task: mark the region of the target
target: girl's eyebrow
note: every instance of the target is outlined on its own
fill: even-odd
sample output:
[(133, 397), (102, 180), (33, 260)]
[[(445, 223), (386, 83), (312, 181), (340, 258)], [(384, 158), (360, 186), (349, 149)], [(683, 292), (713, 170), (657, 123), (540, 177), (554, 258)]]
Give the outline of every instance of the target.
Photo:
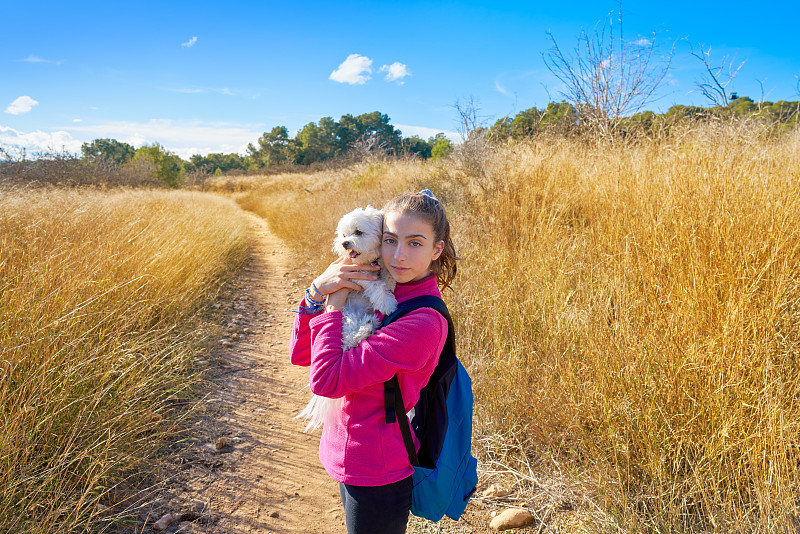
[[(405, 236), (405, 239), (417, 238), (421, 238), (427, 240), (426, 236), (422, 234), (410, 234), (412, 235)], [(394, 233), (387, 230), (386, 229), (383, 233), (384, 235), (388, 235), (394, 237), (399, 237)]]

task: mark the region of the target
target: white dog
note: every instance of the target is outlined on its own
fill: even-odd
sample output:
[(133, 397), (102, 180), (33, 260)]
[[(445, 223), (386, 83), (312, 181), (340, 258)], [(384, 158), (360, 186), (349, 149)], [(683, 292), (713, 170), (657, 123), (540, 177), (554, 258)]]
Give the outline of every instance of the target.
[[(353, 347), (373, 333), (379, 324), (375, 315), (376, 310), (387, 316), (397, 308), (397, 302), (393, 294), (396, 283), (386, 270), (381, 259), (380, 248), (382, 237), (383, 213), (368, 205), (366, 208), (358, 208), (342, 217), (337, 226), (337, 234), (334, 240), (333, 251), (340, 257), (349, 257), (354, 264), (367, 265), (376, 262), (381, 266), (377, 280), (353, 280), (362, 287), (363, 291), (351, 291), (342, 310), (343, 317), (342, 334), (342, 349), (346, 350)], [(341, 412), (343, 402), (342, 398), (334, 399), (314, 395), (298, 416), (308, 421), (305, 431), (318, 428), (331, 421)]]

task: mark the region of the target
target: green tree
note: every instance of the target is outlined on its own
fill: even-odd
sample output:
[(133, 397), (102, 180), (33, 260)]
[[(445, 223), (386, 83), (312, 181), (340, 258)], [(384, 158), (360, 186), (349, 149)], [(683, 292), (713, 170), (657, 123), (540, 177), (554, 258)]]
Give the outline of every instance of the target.
[(431, 158), (437, 160), (446, 157), (452, 153), (453, 149), (451, 141), (442, 133), (439, 133), (428, 141), (432, 144)]
[(402, 148), (402, 133), (389, 123), (390, 118), (386, 115), (376, 111), (356, 116), (348, 115), (342, 116), (339, 123), (340, 129), (339, 133), (340, 145), (343, 150), (351, 147), (355, 144), (369, 141), (371, 145), (390, 154), (398, 153)]
[(788, 101), (779, 101), (775, 103), (765, 102), (763, 107), (772, 119), (782, 124), (792, 123), (797, 124), (800, 113), (800, 102), (796, 101), (792, 102)]
[(549, 103), (545, 112), (541, 119), (540, 123), (541, 127), (550, 130), (557, 130), (563, 133), (567, 133), (577, 125), (578, 121), (578, 113), (575, 107), (566, 101), (562, 101), (558, 103), (554, 102)]
[(750, 97), (738, 97), (728, 103), (727, 107), (731, 109), (736, 115), (743, 116), (751, 115), (759, 111), (759, 107)]
[(330, 117), (324, 117), (317, 123), (312, 122), (307, 124), (292, 138), (285, 126), (279, 126), (264, 134), (259, 139), (257, 145), (249, 144), (247, 148), (247, 161), (249, 169), (277, 165), (288, 162), (306, 165), (338, 157), (348, 152), (375, 154), (397, 154), (403, 150), (409, 150), (426, 155), (433, 146), (425, 148), (425, 140), (403, 142), (401, 132), (389, 123), (390, 118), (386, 115), (376, 111), (356, 116), (346, 114), (338, 122)]
[(566, 134), (577, 125), (577, 113), (574, 107), (566, 101), (549, 103), (546, 109), (540, 110), (535, 107), (519, 112), (514, 118), (504, 117), (496, 122), (489, 130), (488, 139), (493, 142), (504, 141), (510, 138), (519, 139), (532, 136), (544, 131), (555, 133)]
[(664, 115), (664, 118), (669, 125), (684, 119), (698, 119), (708, 115), (708, 110), (705, 108), (697, 106), (677, 105), (670, 107)]
[(322, 127), (313, 122), (306, 125), (299, 131), (295, 139), (293, 154), (293, 158), (296, 163), (305, 164), (309, 164), (329, 158), (335, 153), (335, 145), (330, 142), (330, 118), (323, 118), (320, 122), (326, 126)]
[(426, 159), (431, 157), (433, 143), (416, 136), (401, 139), (401, 149), (403, 153), (409, 154), (413, 154), (421, 158)]
[(114, 139), (103, 138), (101, 139), (96, 139), (88, 143), (83, 143), (81, 147), (82, 157), (89, 162), (94, 163), (102, 160), (112, 164), (122, 165), (130, 161), (133, 157), (136, 151), (134, 147), (126, 143), (118, 141)]
[(258, 140), (258, 148), (249, 143), (247, 149), (250, 166), (258, 168), (274, 166), (286, 163), (289, 157), (289, 153), (288, 149), (290, 140), (288, 130), (285, 126), (276, 126), (268, 133), (265, 132)]
[(168, 151), (158, 143), (151, 145), (146, 145), (137, 149), (135, 154), (129, 164), (139, 168), (153, 167), (154, 176), (158, 178), (169, 187), (173, 188), (177, 188), (182, 184), (184, 176), (183, 162), (180, 157)]
[(244, 157), (234, 153), (229, 154), (217, 153), (210, 153), (206, 156), (196, 155), (191, 156), (189, 162), (183, 166), (186, 171), (199, 171), (207, 173), (216, 172), (217, 169), (222, 173), (234, 170), (247, 170), (247, 163)]

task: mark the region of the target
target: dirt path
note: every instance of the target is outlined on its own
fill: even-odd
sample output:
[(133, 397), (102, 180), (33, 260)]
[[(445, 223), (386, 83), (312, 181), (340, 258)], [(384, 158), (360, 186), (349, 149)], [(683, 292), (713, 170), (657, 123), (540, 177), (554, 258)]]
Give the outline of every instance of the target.
[[(254, 215), (247, 214), (253, 245), (251, 256), (242, 273), (218, 305), (225, 311), (226, 331), (212, 357), (199, 359), (198, 364), (209, 366), (209, 384), (206, 397), (188, 420), (189, 428), (185, 439), (176, 444), (172, 464), (165, 467), (166, 488), (140, 514), (146, 521), (144, 532), (223, 534), (280, 533), (342, 533), (346, 531), (337, 485), (325, 472), (318, 459), (319, 432), (304, 434), (302, 422), (294, 418), (308, 400), (308, 369), (290, 365), (288, 350), (294, 308), (303, 290), (281, 241), (269, 232), (266, 222)], [(436, 525), (414, 518), (410, 522), (408, 533), (487, 533), (487, 511), (471, 503), (464, 517), (457, 523), (446, 519)], [(168, 513), (176, 520), (164, 530), (158, 530), (154, 522)]]
[(150, 523), (168, 512), (175, 516), (196, 509), (203, 512), (200, 520), (175, 522), (165, 532), (230, 534), (307, 532), (312, 533), (340, 532), (345, 528), (336, 483), (326, 474), (318, 459), (319, 433), (304, 434), (301, 421), (293, 419), (308, 400), (308, 370), (290, 365), (288, 358), (288, 348), (293, 318), (291, 311), (302, 291), (294, 277), (288, 257), (280, 240), (271, 234), (262, 219), (248, 213), (253, 246), (250, 260), (223, 305), (226, 309), (226, 337), (220, 340), (220, 349), (207, 364), (219, 367), (212, 370), (209, 396), (203, 401), (195, 422), (197, 430), (187, 440), (188, 445), (177, 454), (176, 463), (185, 464), (169, 481), (169, 488), (150, 510)]

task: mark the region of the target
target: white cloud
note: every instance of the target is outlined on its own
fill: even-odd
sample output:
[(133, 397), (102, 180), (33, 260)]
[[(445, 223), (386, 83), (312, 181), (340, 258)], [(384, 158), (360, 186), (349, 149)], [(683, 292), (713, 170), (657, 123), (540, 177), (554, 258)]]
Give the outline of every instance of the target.
[(498, 80), (495, 80), (495, 89), (502, 94), (508, 96), (510, 96), (508, 90), (503, 87)]
[(39, 104), (36, 100), (28, 96), (20, 96), (12, 102), (5, 110), (5, 112), (11, 114), (16, 115), (29, 112), (35, 106)]
[(53, 60), (49, 60), (38, 56), (32, 55), (28, 55), (30, 56), (20, 61), (31, 63), (47, 63), (59, 65), (63, 62), (60, 60), (57, 61)]
[(379, 72), (387, 72), (385, 79), (387, 81), (397, 81), (401, 85), (405, 83), (401, 80), (405, 77), (410, 76), (411, 74), (406, 65), (399, 62), (394, 62), (393, 64), (381, 66)]
[(650, 40), (646, 38), (641, 38), (633, 42), (633, 44), (642, 47), (648, 47), (652, 44), (651, 40)]
[(367, 57), (356, 54), (350, 54), (345, 61), (340, 64), (337, 69), (332, 72), (328, 79), (341, 83), (347, 83), (352, 85), (363, 84), (370, 79), (372, 71), (371, 66), (373, 61)]
[(78, 133), (88, 140), (98, 138), (113, 138), (137, 147), (158, 142), (171, 151), (176, 153), (185, 159), (195, 154), (206, 154), (211, 152), (234, 153), (244, 154), (248, 143), (255, 143), (263, 132), (259, 125), (242, 125), (227, 123), (211, 123), (196, 121), (176, 121), (165, 119), (154, 119), (145, 122), (109, 121), (93, 124), (83, 124), (69, 127), (68, 130)]
[(461, 138), (457, 132), (418, 126), (405, 125), (395, 124), (394, 126), (401, 131), (404, 137), (408, 137), (416, 135), (424, 139), (427, 139), (434, 136), (438, 133), (444, 133), (447, 138), (454, 141), (459, 140), (460, 142)]
[(8, 127), (0, 126), (0, 145), (7, 147), (11, 147), (19, 151), (24, 150), (29, 154), (40, 152), (61, 152), (80, 153), (81, 142), (73, 138), (70, 133), (62, 130), (51, 132), (45, 132), (41, 130), (37, 130), (33, 132), (25, 133)]
[(193, 36), (190, 40), (186, 42), (181, 44), (182, 47), (190, 48), (194, 46), (197, 41), (197, 36)]
[(73, 121), (74, 123), (78, 123), (83, 122), (83, 120), (79, 118), (74, 118)]
[(59, 131), (47, 132), (40, 130), (26, 133), (0, 125), (0, 146), (9, 147), (19, 152), (24, 149), (29, 155), (38, 152), (66, 151), (70, 153), (80, 153), (81, 143), (99, 138), (111, 138), (128, 143), (136, 147), (157, 142), (167, 149), (186, 159), (195, 154), (222, 153), (235, 153), (244, 154), (248, 143), (255, 143), (264, 130), (261, 124), (243, 125), (227, 123), (205, 123), (198, 121), (176, 121), (161, 119), (155, 119), (145, 122), (111, 121), (93, 124), (81, 123), (63, 127)]

